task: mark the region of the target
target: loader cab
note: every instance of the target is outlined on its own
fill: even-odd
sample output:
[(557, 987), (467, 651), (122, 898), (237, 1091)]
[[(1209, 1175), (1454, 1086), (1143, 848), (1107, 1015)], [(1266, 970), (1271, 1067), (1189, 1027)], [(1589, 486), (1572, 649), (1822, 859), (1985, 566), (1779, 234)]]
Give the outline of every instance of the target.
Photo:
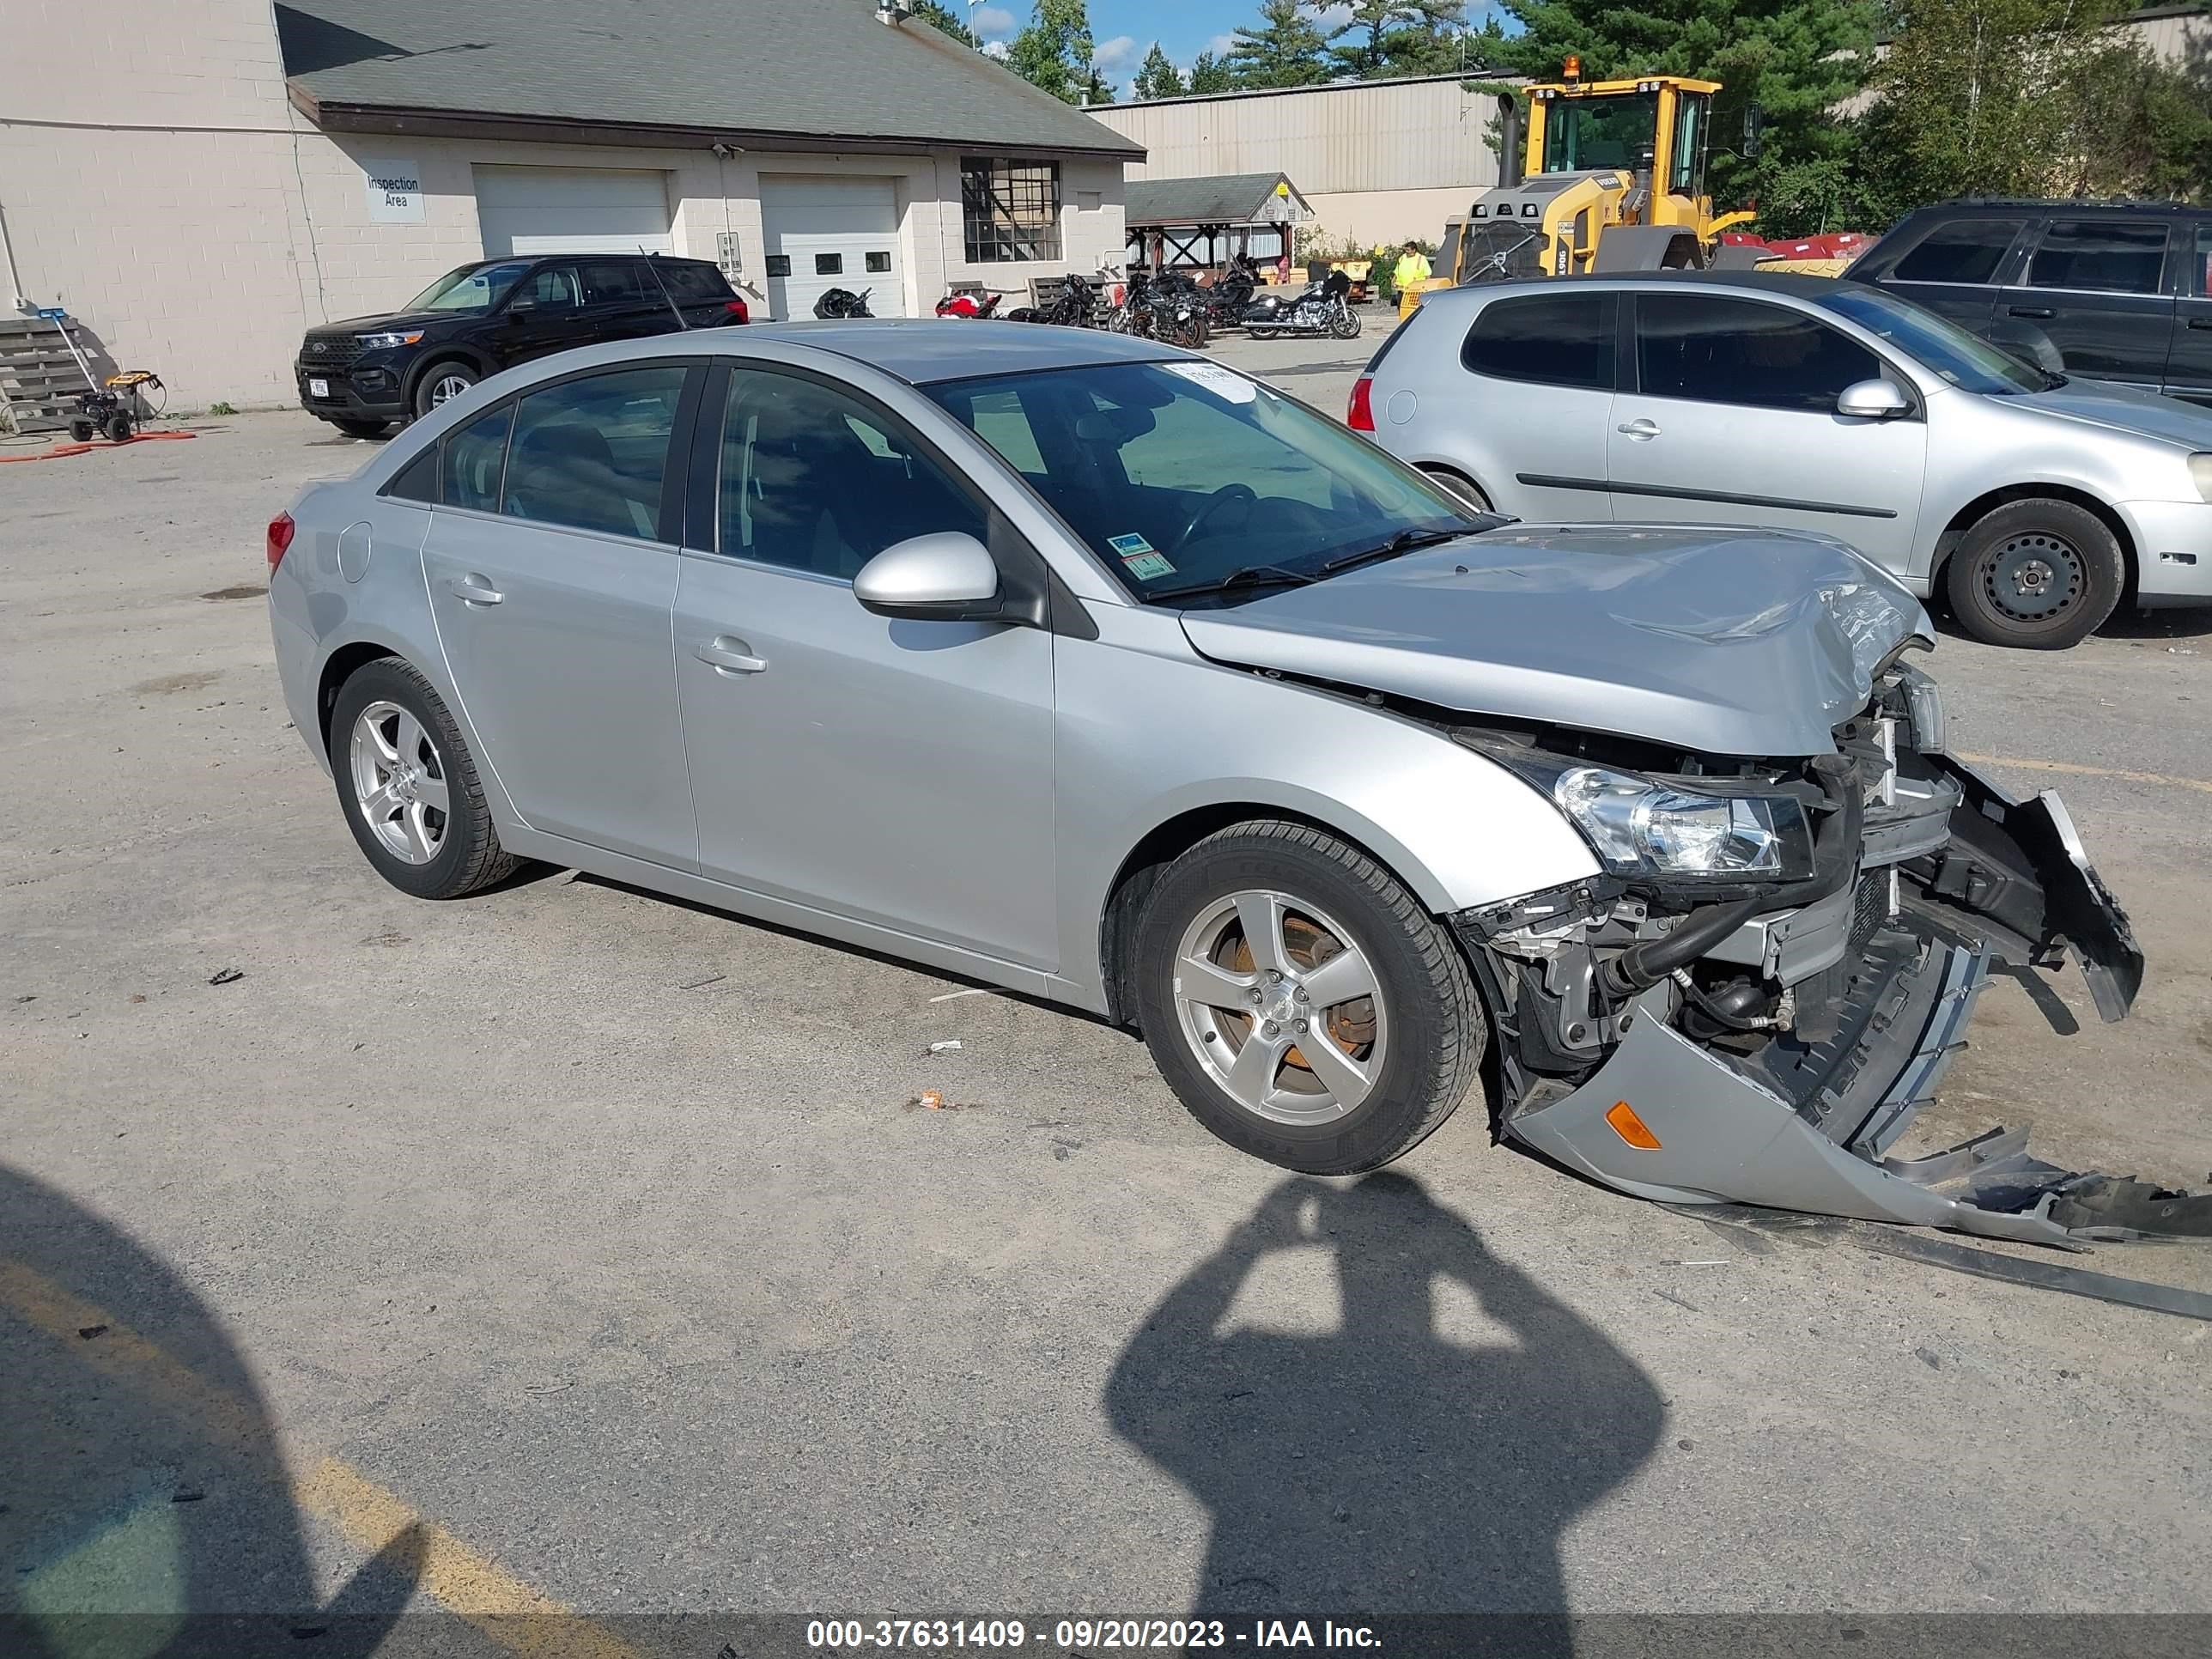
[(1562, 82), (1532, 85), (1524, 164), (1527, 175), (1618, 169), (1650, 180), (1652, 223), (1694, 223), (1711, 214), (1704, 199), (1711, 96), (1720, 89), (1719, 83), (1666, 76), (1583, 83), (1573, 58)]

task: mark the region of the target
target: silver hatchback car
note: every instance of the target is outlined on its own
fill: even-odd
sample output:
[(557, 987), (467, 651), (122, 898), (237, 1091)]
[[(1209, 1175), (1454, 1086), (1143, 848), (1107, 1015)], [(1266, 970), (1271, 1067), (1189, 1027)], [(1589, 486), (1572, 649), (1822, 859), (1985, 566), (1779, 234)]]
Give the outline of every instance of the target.
[(2142, 608), (2212, 604), (2212, 410), (2135, 388), (2059, 376), (2021, 362), (1912, 302), (1863, 285), (1799, 276), (1747, 273), (1562, 279), (1472, 286), (1434, 294), (1376, 355), (1354, 393), (1351, 423), (1482, 506), (1525, 518), (1773, 526), (1840, 538), (1923, 598), (1942, 589), (1962, 628), (1990, 644), (2061, 648), (2087, 636), (2126, 598)]
[(270, 527), (270, 615), (288, 703), (367, 859), (391, 883), (428, 899), (477, 891), (529, 859), (580, 868), (1009, 987), (1138, 1028), (1182, 1101), (1224, 1139), (1285, 1166), (1334, 1175), (1374, 1168), (1413, 1147), (1457, 1105), (1495, 1046), (1504, 1131), (1625, 1191), (1696, 1202), (1725, 1198), (2055, 1237), (2069, 1218), (2005, 1157), (1971, 1159), (1977, 1176), (2012, 1170), (2006, 1200), (1885, 1156), (1933, 1087), (1992, 961), (2050, 962), (2070, 941), (2107, 1016), (2127, 1011), (2142, 963), (2053, 796), (2012, 803), (1945, 754), (1935, 686), (1905, 659), (1929, 634), (1912, 598), (1833, 541), (1721, 530), (1507, 527), (1297, 401), (1201, 357), (1116, 335), (1010, 325), (879, 322), (712, 331), (586, 349), (497, 376), (410, 428), (349, 481), (310, 486)]

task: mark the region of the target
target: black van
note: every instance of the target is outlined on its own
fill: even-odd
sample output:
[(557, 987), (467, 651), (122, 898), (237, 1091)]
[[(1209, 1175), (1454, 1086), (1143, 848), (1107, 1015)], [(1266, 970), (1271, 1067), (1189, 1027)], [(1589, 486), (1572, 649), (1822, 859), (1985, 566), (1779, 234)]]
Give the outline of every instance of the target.
[(570, 347), (749, 321), (748, 309), (716, 265), (706, 261), (657, 256), (582, 253), (477, 261), (447, 272), (396, 313), (356, 318), (308, 330), (295, 366), (301, 406), (354, 436), (378, 437), (393, 422), (418, 416), (502, 368)]
[(1915, 210), (1846, 269), (1843, 278), (1870, 283), (1904, 295), (2051, 372), (2128, 384), (2212, 404), (2212, 210), (2167, 204), (1993, 199), (1951, 201)]

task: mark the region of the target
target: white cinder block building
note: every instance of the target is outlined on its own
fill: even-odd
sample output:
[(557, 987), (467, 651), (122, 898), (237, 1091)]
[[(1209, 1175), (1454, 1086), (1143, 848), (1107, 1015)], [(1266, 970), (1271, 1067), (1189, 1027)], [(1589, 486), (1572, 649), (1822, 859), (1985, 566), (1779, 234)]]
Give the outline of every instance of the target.
[(1510, 81), (1485, 82), (1449, 75), (1159, 100), (1094, 107), (1090, 115), (1147, 150), (1128, 169), (1130, 180), (1190, 179), (1279, 172), (1291, 179), (1313, 212), (1312, 226), (1334, 243), (1349, 237), (1364, 246), (1441, 235), (1445, 218), (1465, 212), (1476, 195), (1494, 186), (1499, 174), (1491, 131), (1498, 112), (1497, 93)]
[(289, 402), (292, 362), (307, 326), (393, 308), (453, 265), (502, 253), (646, 248), (720, 261), (759, 315), (807, 314), (822, 286), (868, 289), (877, 314), (924, 314), (956, 281), (1012, 289), (1122, 254), (1122, 169), (1142, 149), (913, 17), (886, 25), (870, 0), (9, 0), (0, 70), (0, 275), (19, 307), (63, 305), (116, 362), (161, 372), (179, 407)]

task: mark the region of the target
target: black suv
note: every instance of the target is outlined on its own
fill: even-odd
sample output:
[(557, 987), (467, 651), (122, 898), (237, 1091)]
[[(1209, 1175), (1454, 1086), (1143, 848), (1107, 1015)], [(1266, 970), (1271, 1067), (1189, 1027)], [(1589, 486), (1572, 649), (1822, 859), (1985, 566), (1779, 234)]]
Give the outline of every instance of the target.
[(392, 422), (418, 416), (501, 368), (575, 346), (749, 321), (748, 307), (712, 263), (659, 256), (580, 254), (483, 260), (447, 272), (396, 313), (356, 318), (308, 331), (295, 366), (301, 407), (354, 436), (380, 436)]
[(1914, 301), (2050, 371), (2131, 385), (2212, 404), (2212, 210), (2161, 204), (1968, 199), (1936, 204), (1911, 213), (1844, 271), (1844, 277), (1876, 284)]

